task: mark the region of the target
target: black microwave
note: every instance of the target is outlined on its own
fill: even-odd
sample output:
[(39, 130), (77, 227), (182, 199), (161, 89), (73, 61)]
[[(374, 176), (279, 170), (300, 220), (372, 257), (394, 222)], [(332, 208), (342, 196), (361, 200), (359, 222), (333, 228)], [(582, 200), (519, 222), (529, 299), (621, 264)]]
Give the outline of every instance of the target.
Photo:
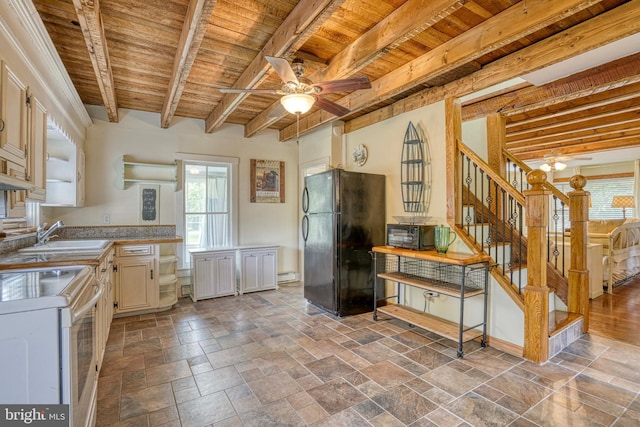
[(387, 245), (402, 248), (417, 250), (427, 250), (435, 248), (435, 226), (433, 225), (390, 224), (387, 224)]

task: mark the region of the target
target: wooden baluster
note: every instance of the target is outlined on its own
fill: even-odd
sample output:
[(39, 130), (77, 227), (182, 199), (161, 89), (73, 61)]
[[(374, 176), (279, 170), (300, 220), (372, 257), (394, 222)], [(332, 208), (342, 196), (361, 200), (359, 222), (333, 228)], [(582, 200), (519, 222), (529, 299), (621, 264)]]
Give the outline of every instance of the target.
[(571, 225), (571, 233), (570, 244), (571, 248), (569, 273), (568, 278), (568, 312), (583, 314), (583, 332), (588, 332), (589, 324), (589, 273), (587, 265), (587, 228), (588, 222), (589, 192), (583, 190), (588, 180), (583, 175), (576, 175), (570, 178), (570, 185), (575, 191), (567, 193), (570, 199), (569, 210)]
[(540, 170), (535, 170), (527, 174), (527, 180), (532, 189), (523, 192), (526, 199), (526, 223), (528, 230), (527, 270), (527, 283), (524, 294), (524, 317), (525, 325), (524, 357), (532, 362), (541, 363), (548, 360), (549, 316), (549, 289), (547, 285), (547, 232), (550, 192), (543, 188), (547, 178), (545, 173)]

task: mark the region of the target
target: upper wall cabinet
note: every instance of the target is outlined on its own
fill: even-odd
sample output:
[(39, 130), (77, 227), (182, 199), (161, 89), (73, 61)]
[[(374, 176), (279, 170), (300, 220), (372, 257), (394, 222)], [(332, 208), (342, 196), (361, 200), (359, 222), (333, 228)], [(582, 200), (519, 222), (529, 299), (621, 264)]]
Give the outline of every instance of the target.
[[(60, 134), (60, 136), (48, 137), (47, 142), (46, 169), (46, 202), (41, 206), (55, 206), (80, 207), (84, 205), (85, 199), (85, 188), (84, 169), (85, 159), (83, 150)], [(49, 131), (50, 135), (55, 132)]]
[(32, 94), (29, 98), (29, 110), (28, 147), (27, 180), (33, 184), (35, 188), (27, 192), (27, 198), (33, 200), (44, 202), (46, 191), (46, 148), (47, 126), (47, 113), (45, 108)]
[(0, 157), (24, 168), (27, 168), (27, 88), (9, 68), (6, 63), (2, 62), (1, 66), (0, 87), (0, 128), (2, 131), (0, 134)]

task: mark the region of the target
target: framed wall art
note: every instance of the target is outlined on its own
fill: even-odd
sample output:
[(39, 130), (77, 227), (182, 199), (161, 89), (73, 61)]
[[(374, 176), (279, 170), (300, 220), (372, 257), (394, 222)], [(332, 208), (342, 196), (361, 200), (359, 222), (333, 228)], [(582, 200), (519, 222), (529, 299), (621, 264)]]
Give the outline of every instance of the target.
[(261, 203), (285, 203), (285, 169), (283, 161), (250, 159), (250, 180), (251, 184), (250, 197), (250, 202)]

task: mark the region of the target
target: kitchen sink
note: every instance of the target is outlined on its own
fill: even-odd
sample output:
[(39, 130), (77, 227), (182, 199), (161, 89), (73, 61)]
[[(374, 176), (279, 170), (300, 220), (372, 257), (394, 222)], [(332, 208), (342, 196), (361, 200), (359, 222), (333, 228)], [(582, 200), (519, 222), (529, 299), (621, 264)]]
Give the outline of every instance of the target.
[(46, 253), (59, 252), (63, 253), (68, 252), (98, 252), (103, 250), (108, 244), (110, 240), (56, 240), (45, 243), (47, 244), (35, 245), (19, 249), (19, 252), (24, 253)]

